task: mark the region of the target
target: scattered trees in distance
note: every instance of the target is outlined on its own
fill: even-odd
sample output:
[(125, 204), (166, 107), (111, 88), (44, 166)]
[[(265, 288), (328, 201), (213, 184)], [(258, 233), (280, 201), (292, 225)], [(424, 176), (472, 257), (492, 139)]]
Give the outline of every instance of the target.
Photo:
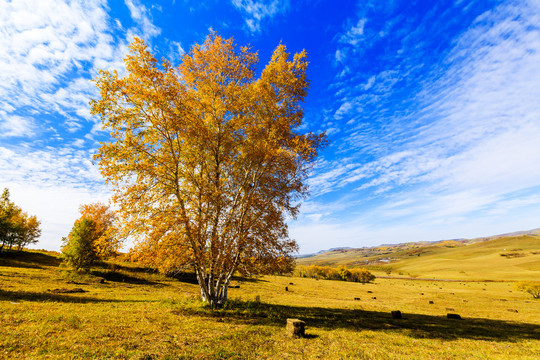
[(10, 250), (16, 245), (17, 250), (21, 250), (28, 245), (37, 243), (38, 239), (41, 234), (40, 223), (35, 216), (30, 216), (10, 200), (10, 194), (8, 188), (5, 188), (0, 198), (0, 253), (6, 247)]
[(356, 282), (365, 283), (369, 283), (375, 280), (376, 276), (371, 273), (370, 271), (364, 268), (348, 268), (341, 265), (336, 268), (326, 266), (311, 265), (307, 266), (297, 266), (294, 272), (294, 275), (300, 277), (321, 279), (330, 280), (338, 280)]
[(80, 208), (81, 217), (75, 221), (75, 223), (67, 238), (63, 238), (62, 255), (63, 261), (69, 266), (78, 271), (88, 271), (96, 260), (105, 260), (113, 256), (117, 255), (122, 243), (117, 234), (115, 226), (116, 216), (114, 212), (107, 206), (101, 203), (94, 203), (86, 205), (81, 205)]
[(301, 104), (306, 96), (309, 82), (306, 77), (307, 60), (305, 50), (292, 58), (281, 43), (258, 79), (254, 76), (259, 56), (247, 47), (237, 48), (232, 39), (225, 39), (211, 31), (202, 45), (196, 45), (184, 55), (179, 66), (174, 68), (166, 59), (158, 62), (141, 39), (135, 39), (130, 46), (130, 53), (124, 60), (128, 74), (122, 78), (115, 72), (101, 71), (95, 82), (100, 92), (99, 98), (91, 102), (92, 114), (100, 116), (105, 128), (110, 130), (114, 140), (101, 146), (95, 157), (106, 180), (116, 190), (112, 200), (118, 205), (122, 231), (136, 240), (135, 255), (139, 261), (165, 272), (185, 268), (193, 269), (197, 277), (202, 299), (214, 307), (227, 302), (227, 288), (234, 273), (261, 274), (273, 271), (291, 271), (294, 262), (291, 253), (297, 250), (297, 243), (288, 236), (287, 219), (298, 215), (299, 202), (307, 193), (306, 179), (308, 169), (325, 140), (324, 134), (301, 134), (299, 130), (303, 119)]

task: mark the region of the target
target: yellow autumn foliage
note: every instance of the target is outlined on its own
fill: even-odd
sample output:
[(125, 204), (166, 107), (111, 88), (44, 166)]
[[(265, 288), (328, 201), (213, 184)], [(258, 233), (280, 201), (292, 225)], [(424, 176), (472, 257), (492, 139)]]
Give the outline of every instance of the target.
[(102, 174), (115, 191), (113, 200), (118, 207), (122, 234), (135, 239), (135, 257), (140, 261), (165, 272), (190, 266), (197, 275), (202, 298), (213, 306), (223, 304), (227, 299), (227, 288), (234, 272), (252, 274), (291, 269), (293, 260), (291, 255), (297, 248), (296, 242), (289, 238), (286, 220), (298, 215), (299, 201), (307, 192), (305, 181), (309, 167), (324, 141), (324, 135), (301, 134), (299, 130), (303, 119), (302, 103), (308, 91), (306, 52), (301, 52), (291, 57), (283, 44), (279, 45), (259, 77), (255, 78), (258, 55), (248, 47), (237, 48), (232, 39), (224, 39), (212, 31), (202, 45), (196, 45), (184, 55), (179, 66), (174, 67), (166, 60), (158, 61), (141, 39), (135, 39), (130, 46), (130, 53), (124, 60), (127, 72), (125, 77), (115, 72), (101, 71), (95, 82), (100, 92), (98, 99), (91, 101), (92, 113), (100, 116), (104, 127), (110, 131), (112, 141), (103, 144), (95, 156)]

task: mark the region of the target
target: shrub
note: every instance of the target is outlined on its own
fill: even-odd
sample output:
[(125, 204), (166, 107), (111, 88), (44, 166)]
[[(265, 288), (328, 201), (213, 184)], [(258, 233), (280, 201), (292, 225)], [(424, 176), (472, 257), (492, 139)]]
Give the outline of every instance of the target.
[(352, 276), (352, 274), (350, 270), (349, 270), (345, 267), (341, 265), (339, 266), (338, 266), (337, 270), (340, 276), (343, 281), (350, 281)]
[(364, 268), (360, 269), (352, 269), (351, 272), (352, 281), (363, 283), (369, 283), (375, 280), (376, 277), (370, 272), (367, 269)]
[(510, 252), (508, 253), (501, 253), (500, 256), (510, 258), (517, 258), (526, 256), (526, 254), (524, 253), (514, 252)]
[(526, 292), (530, 294), (536, 299), (540, 299), (540, 282), (536, 281), (523, 281), (515, 284), (516, 291), (517, 290)]

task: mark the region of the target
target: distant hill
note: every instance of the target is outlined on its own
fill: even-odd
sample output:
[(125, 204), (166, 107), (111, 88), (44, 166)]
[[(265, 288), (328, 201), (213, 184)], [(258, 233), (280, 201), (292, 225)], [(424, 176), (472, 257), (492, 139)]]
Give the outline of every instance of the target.
[(304, 254), (294, 256), (297, 258), (304, 258), (311, 257), (329, 252), (337, 251), (348, 250), (353, 249), (350, 247), (337, 247), (335, 248), (328, 249), (326, 250), (322, 250), (316, 253), (308, 254)]
[(300, 265), (308, 265), (312, 264), (330, 266), (344, 265), (350, 267), (364, 267), (394, 276), (400, 276), (457, 279), (498, 279), (502, 280), (531, 279), (540, 279), (540, 229), (528, 230), (473, 239), (461, 239), (443, 240), (431, 242), (413, 242), (387, 245), (365, 248), (336, 248), (323, 251), (316, 254), (299, 257), (296, 262)]
[(540, 228), (530, 230), (526, 231), (519, 231), (515, 232), (496, 235), (491, 236), (487, 237), (472, 239), (469, 240), (471, 241), (475, 241), (481, 240), (479, 241), (487, 240), (491, 240), (499, 238), (516, 236), (525, 235), (540, 235)]

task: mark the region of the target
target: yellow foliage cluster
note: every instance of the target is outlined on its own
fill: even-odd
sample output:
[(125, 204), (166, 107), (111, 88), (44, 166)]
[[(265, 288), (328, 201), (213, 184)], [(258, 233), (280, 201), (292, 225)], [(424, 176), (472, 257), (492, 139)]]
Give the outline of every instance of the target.
[(122, 232), (136, 240), (135, 257), (146, 264), (164, 271), (190, 266), (196, 273), (203, 299), (217, 305), (226, 301), (228, 284), (234, 272), (261, 273), (290, 268), (293, 260), (290, 254), (297, 249), (296, 242), (288, 237), (287, 218), (297, 216), (299, 200), (308, 192), (305, 183), (309, 166), (324, 141), (324, 135), (302, 134), (298, 131), (303, 119), (302, 103), (308, 89), (306, 52), (298, 53), (291, 59), (284, 45), (279, 44), (259, 78), (255, 78), (258, 55), (247, 47), (237, 49), (232, 39), (224, 39), (212, 31), (202, 45), (195, 45), (176, 68), (164, 59), (160, 64), (141, 39), (135, 39), (125, 60), (127, 75), (123, 77), (103, 70), (95, 81), (100, 93), (99, 99), (91, 101), (92, 113), (100, 116), (105, 129), (110, 130), (113, 141), (102, 145), (95, 157), (106, 180), (115, 190), (113, 201), (118, 205)]
[(92, 220), (94, 224), (94, 234), (92, 235), (94, 247), (97, 256), (101, 259), (107, 259), (117, 255), (122, 243), (121, 239), (118, 235), (115, 225), (117, 218), (115, 212), (110, 209), (107, 205), (98, 202), (96, 203), (81, 205), (80, 208), (81, 217), (76, 221), (80, 221), (85, 218)]
[(364, 283), (368, 283), (374, 281), (376, 277), (368, 270), (364, 268), (348, 268), (341, 265), (336, 268), (326, 266), (310, 265), (308, 266), (297, 266), (294, 272), (295, 276), (319, 279), (334, 280), (339, 280)]

